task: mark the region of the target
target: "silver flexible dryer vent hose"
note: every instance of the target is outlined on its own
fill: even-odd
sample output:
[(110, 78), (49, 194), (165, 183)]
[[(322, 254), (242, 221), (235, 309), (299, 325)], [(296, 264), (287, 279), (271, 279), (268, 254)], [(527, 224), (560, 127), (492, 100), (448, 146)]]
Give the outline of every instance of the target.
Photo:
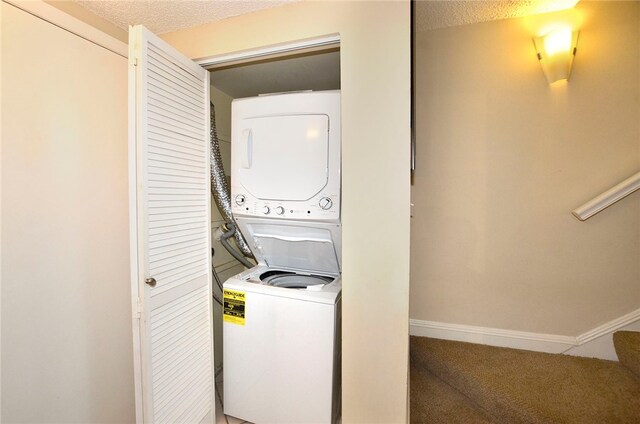
[[(215, 112), (213, 103), (210, 104), (210, 118), (211, 160), (211, 190), (216, 204), (222, 216), (226, 222), (232, 224), (232, 228), (237, 228), (231, 212), (231, 205), (230, 192), (224, 172), (215, 121)], [(234, 236), (238, 246), (243, 255), (253, 258), (253, 256), (249, 248), (240, 231), (235, 230)], [(228, 249), (230, 247), (224, 246)]]

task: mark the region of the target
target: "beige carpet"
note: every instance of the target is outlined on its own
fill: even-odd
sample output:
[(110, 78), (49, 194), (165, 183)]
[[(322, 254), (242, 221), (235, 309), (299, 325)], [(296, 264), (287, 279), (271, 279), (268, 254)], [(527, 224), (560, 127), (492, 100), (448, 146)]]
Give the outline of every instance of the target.
[(415, 366), (412, 360), (410, 372), (410, 395), (411, 409), (410, 413), (411, 423), (430, 424), (491, 424), (492, 422), (488, 416), (482, 412), (465, 396), (447, 384), (423, 367)]
[(627, 367), (629, 369), (640, 379), (640, 332), (624, 331), (618, 331), (613, 335), (614, 344), (620, 363)]
[[(466, 407), (476, 408), (475, 419), (483, 414), (497, 423), (560, 423), (564, 424), (617, 423), (640, 423), (640, 382), (631, 371), (616, 362), (593, 359), (533, 352), (417, 337), (411, 337), (411, 355), (412, 369), (411, 390), (424, 391), (422, 396), (412, 393), (412, 400), (420, 398), (420, 404), (411, 404), (412, 422), (428, 422), (431, 416), (441, 414), (442, 405), (457, 403), (462, 414), (467, 414)], [(441, 402), (442, 384), (446, 384), (468, 399), (463, 401), (454, 395)], [(442, 380), (434, 382), (426, 378), (424, 383), (414, 384), (419, 378), (419, 372), (427, 371)], [(452, 417), (448, 422), (468, 422)]]

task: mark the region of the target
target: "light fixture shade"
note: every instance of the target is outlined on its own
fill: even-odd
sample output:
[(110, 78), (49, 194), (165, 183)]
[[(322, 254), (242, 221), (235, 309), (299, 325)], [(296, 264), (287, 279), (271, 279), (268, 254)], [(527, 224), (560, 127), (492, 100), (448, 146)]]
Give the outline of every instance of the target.
[(573, 61), (576, 51), (579, 31), (572, 32), (570, 28), (562, 28), (550, 32), (543, 36), (534, 38), (534, 43), (541, 66), (549, 84), (562, 80), (568, 80), (570, 75)]

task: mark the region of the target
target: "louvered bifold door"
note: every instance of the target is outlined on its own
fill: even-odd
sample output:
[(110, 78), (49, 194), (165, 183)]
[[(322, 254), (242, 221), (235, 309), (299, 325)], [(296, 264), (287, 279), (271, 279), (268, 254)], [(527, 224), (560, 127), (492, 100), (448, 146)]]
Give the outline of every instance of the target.
[(213, 357), (213, 327), (212, 322), (209, 157), (209, 77), (207, 72), (140, 25), (130, 28), (130, 119), (132, 262), (134, 321), (134, 345), (136, 364), (137, 420), (147, 423), (194, 423), (211, 422), (214, 418)]

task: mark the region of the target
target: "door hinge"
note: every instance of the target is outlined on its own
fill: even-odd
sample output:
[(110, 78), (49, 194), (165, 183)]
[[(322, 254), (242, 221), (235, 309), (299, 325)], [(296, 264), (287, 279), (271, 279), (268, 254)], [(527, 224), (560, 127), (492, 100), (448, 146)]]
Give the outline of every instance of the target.
[(137, 45), (135, 45), (131, 50), (130, 48), (129, 57), (129, 64), (134, 67), (138, 65), (138, 55), (139, 49)]
[(143, 305), (141, 299), (137, 297), (136, 301), (134, 313), (134, 318), (140, 319), (142, 314), (143, 309)]

